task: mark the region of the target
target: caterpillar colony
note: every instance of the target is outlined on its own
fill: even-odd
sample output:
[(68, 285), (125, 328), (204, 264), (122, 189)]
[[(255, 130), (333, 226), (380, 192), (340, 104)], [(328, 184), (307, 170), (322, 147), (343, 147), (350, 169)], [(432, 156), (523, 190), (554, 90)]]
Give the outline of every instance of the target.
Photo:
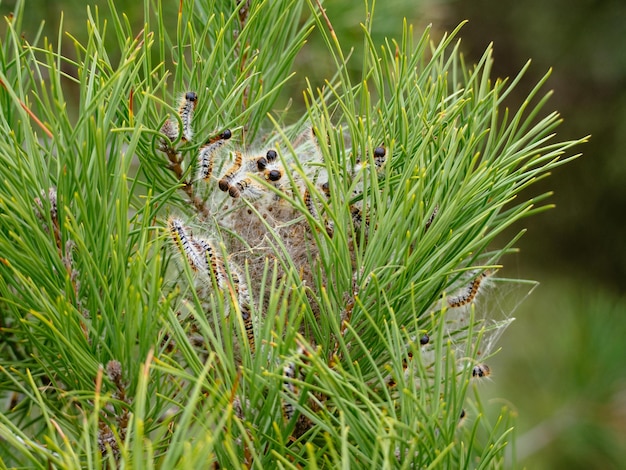
[[(253, 155), (241, 150), (223, 151), (234, 134), (228, 129), (222, 130), (198, 146), (195, 158), (186, 163), (182, 154), (189, 147), (193, 148), (194, 135), (192, 121), (199, 98), (195, 92), (189, 90), (181, 98), (178, 109), (178, 119), (167, 118), (160, 130), (159, 150), (166, 154), (191, 203), (191, 215), (169, 216), (166, 222), (168, 236), (179, 259), (188, 266), (195, 277), (195, 287), (198, 297), (206, 297), (217, 290), (228, 300), (223, 314), (235, 319), (242, 328), (234, 330), (247, 343), (250, 354), (258, 354), (270, 345), (258, 344), (257, 338), (269, 305), (260, 305), (252, 298), (248, 284), (260, 285), (267, 271), (268, 261), (274, 257), (270, 240), (280, 240), (304, 284), (310, 287), (315, 286), (311, 264), (317, 254), (314, 234), (332, 238), (336, 228), (325, 208), (333, 205), (332, 189), (316, 136), (310, 128), (292, 142), (303, 171), (287, 173), (284, 166), (286, 160), (276, 143)], [(282, 377), (282, 414), (285, 424), (294, 421), (292, 439), (304, 434), (313, 424), (299, 413), (296, 405), (305, 389), (302, 375), (296, 372), (316, 353), (299, 344), (298, 349), (287, 354), (280, 364), (275, 364), (276, 375)], [(352, 198), (348, 204), (352, 227), (351, 233), (365, 240), (372, 229), (362, 187), (357, 181), (365, 174), (376, 176), (383, 172), (388, 159), (386, 146), (381, 144), (362, 160), (356, 155), (350, 174), (354, 181)], [(485, 272), (477, 272), (467, 285), (458, 289), (458, 293), (446, 299), (448, 309), (466, 308), (479, 296)], [(353, 291), (345, 295), (345, 308), (339, 314), (343, 336), (350, 321), (358, 291), (358, 284), (355, 278)], [(423, 351), (433, 346), (427, 330), (416, 333), (414, 344)], [(424, 232), (430, 228), (440, 210), (437, 204), (422, 226)], [(398, 381), (398, 376), (389, 373), (382, 385), (394, 390)], [(249, 403), (246, 397), (233, 396), (236, 414), (242, 413), (242, 404)], [(490, 372), (487, 365), (470, 372), (475, 377), (484, 377)], [(405, 374), (413, 356), (409, 351), (403, 364)], [(338, 344), (332, 356), (341, 355)], [(328, 357), (327, 362), (332, 367), (333, 359)], [(301, 201), (300, 207), (292, 201)]]

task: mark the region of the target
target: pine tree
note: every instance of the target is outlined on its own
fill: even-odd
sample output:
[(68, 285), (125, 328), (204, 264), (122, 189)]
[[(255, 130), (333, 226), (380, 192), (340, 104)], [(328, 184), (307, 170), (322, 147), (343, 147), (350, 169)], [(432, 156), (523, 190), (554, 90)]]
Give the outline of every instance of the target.
[[(541, 114), (547, 98), (539, 82), (520, 109), (511, 112), (502, 104), (528, 67), (512, 80), (491, 79), (491, 50), (471, 67), (463, 61), (457, 37), (460, 27), (436, 43), (403, 24), (401, 37), (376, 45), (372, 39), (373, 4), (364, 15), (362, 65), (356, 78), (321, 4), (302, 0), (181, 2), (176, 21), (170, 21), (160, 2), (144, 1), (145, 27), (137, 33), (111, 0), (107, 21), (90, 9), (87, 42), (74, 41), (75, 59), (44, 38), (29, 42), (19, 33), (26, 2), (18, 2), (1, 43), (0, 190), (0, 305), (2, 333), (0, 388), (8, 403), (0, 416), (0, 456), (7, 465), (63, 468), (140, 467), (179, 468), (477, 468), (502, 466), (513, 430), (509, 410), (493, 423), (485, 417), (476, 384), (489, 375), (488, 358), (516, 303), (532, 290), (534, 283), (498, 277), (498, 270), (523, 232), (509, 234), (511, 225), (546, 208), (546, 193), (527, 200), (527, 187), (573, 157), (566, 154), (580, 141), (555, 142), (556, 113)], [(296, 57), (315, 27), (337, 72), (320, 86), (309, 85), (302, 96), (286, 96)], [(279, 98), (303, 103), (301, 116), (275, 108)], [(77, 90), (77, 110), (69, 108), (71, 90)]]

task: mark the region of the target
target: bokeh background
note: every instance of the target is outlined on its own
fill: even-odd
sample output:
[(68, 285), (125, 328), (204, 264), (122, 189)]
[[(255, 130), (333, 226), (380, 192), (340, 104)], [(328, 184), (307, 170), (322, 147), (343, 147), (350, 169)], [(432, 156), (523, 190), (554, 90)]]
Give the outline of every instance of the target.
[[(536, 279), (541, 285), (513, 314), (517, 319), (500, 339), (501, 353), (491, 361), (492, 381), (480, 385), (480, 393), (496, 413), (502, 405), (512, 409), (519, 415), (514, 447), (520, 465), (533, 469), (626, 468), (626, 234), (626, 3), (622, 0), (420, 0), (380, 0), (376, 6), (374, 35), (378, 41), (399, 35), (404, 17), (414, 24), (417, 36), (431, 23), (435, 40), (464, 20), (469, 20), (461, 31), (462, 49), (469, 61), (477, 61), (490, 42), (494, 44), (495, 76), (514, 77), (530, 58), (533, 62), (519, 88), (519, 96), (512, 96), (508, 104), (514, 108), (537, 81), (552, 67), (552, 73), (545, 88), (555, 90), (545, 112), (558, 110), (565, 119), (557, 134), (560, 140), (576, 139), (591, 134), (589, 142), (575, 150), (585, 155), (560, 169), (530, 190), (534, 195), (553, 189), (555, 209), (521, 222), (515, 229), (529, 228), (518, 244), (520, 252), (505, 259), (505, 276)], [(35, 38), (44, 20), (43, 34), (56, 40), (60, 25), (79, 39), (85, 39), (86, 4), (98, 5), (101, 16), (108, 11), (105, 0), (26, 0), (28, 16), (22, 26), (26, 38)], [(345, 48), (353, 46), (358, 57), (364, 2), (349, 0), (327, 0), (327, 12)], [(306, 75), (315, 83), (330, 74), (321, 41), (314, 33), (297, 64), (298, 75), (292, 84), (295, 114)], [(119, 10), (124, 11), (139, 32), (142, 24), (143, 3), (135, 0), (113, 0)], [(0, 0), (0, 14), (7, 15), (16, 2)], [(172, 9), (171, 19), (175, 22), (178, 0), (161, 0)], [(68, 36), (64, 40), (64, 53), (71, 55), (73, 47)]]

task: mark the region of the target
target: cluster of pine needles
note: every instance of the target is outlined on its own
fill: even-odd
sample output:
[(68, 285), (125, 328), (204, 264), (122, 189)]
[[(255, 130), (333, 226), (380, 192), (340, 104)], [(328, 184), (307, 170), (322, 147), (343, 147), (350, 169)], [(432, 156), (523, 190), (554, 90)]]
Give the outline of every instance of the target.
[[(71, 36), (76, 56), (69, 58), (45, 39), (20, 35), (25, 2), (19, 1), (1, 40), (0, 195), (0, 395), (7, 399), (0, 412), (0, 458), (9, 465), (66, 468), (139, 467), (194, 468), (455, 468), (501, 466), (513, 436), (509, 409), (487, 414), (479, 392), (488, 377), (498, 377), (487, 364), (515, 308), (535, 284), (501, 277), (501, 260), (512, 253), (523, 229), (509, 234), (511, 225), (550, 206), (540, 204), (549, 194), (529, 199), (517, 196), (552, 169), (574, 157), (561, 156), (580, 141), (553, 142), (558, 114), (541, 115), (543, 78), (519, 110), (511, 112), (502, 105), (527, 68), (511, 81), (491, 79), (491, 49), (473, 67), (465, 64), (455, 40), (459, 28), (434, 44), (426, 30), (420, 38), (405, 24), (398, 39), (376, 44), (371, 34), (375, 2), (366, 5), (360, 75), (355, 78), (330, 20), (319, 3), (302, 0), (181, 2), (175, 16), (159, 2), (144, 0), (144, 26), (138, 34), (110, 0), (108, 19), (89, 9), (89, 39), (84, 43)], [(286, 87), (307, 37), (315, 28), (337, 73), (319, 85), (307, 84), (303, 101)], [(274, 109), (284, 96), (302, 103), (302, 111)], [(78, 97), (76, 110), (67, 109), (70, 92)]]

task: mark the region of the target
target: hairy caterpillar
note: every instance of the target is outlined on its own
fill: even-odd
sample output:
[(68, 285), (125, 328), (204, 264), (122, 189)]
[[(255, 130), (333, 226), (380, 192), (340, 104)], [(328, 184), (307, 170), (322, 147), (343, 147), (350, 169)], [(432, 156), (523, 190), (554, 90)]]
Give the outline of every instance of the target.
[(472, 302), (475, 298), (480, 288), (482, 280), (488, 275), (484, 272), (472, 280), (470, 284), (465, 287), (463, 292), (458, 295), (453, 297), (449, 297), (447, 300), (449, 307), (454, 308), (460, 307), (468, 304)]
[(235, 292), (246, 336), (251, 352), (255, 353), (255, 342), (252, 311), (249, 293), (247, 285), (240, 274), (235, 270), (231, 268), (231, 276), (233, 283), (233, 289)]
[(202, 239), (193, 239), (192, 242), (193, 246), (197, 249), (199, 255), (202, 262), (202, 271), (210, 276), (213, 272), (218, 288), (223, 289), (227, 288), (227, 281), (225, 269), (221, 259), (218, 255), (217, 252), (213, 246), (208, 240)]
[(197, 103), (198, 97), (196, 93), (192, 91), (188, 91), (181, 99), (179, 107), (179, 114), (182, 124), (182, 140), (188, 142), (192, 140), (193, 134), (193, 130), (191, 122)]
[[(283, 375), (286, 379), (290, 379), (284, 381), (284, 388), (292, 395), (297, 396), (297, 388), (292, 381), (296, 379), (296, 367), (295, 362), (288, 362), (283, 369)], [(293, 404), (287, 401), (283, 401), (283, 413), (286, 420), (289, 421), (293, 416), (294, 412), (294, 408)]]
[(218, 186), (221, 191), (228, 192), (230, 188), (232, 182), (241, 168), (243, 161), (243, 156), (241, 152), (235, 152), (235, 160), (233, 164), (219, 181)]
[(198, 152), (198, 170), (197, 179), (200, 180), (209, 181), (212, 175), (214, 159), (214, 156), (218, 149), (224, 145), (228, 139), (232, 137), (232, 132), (228, 129), (222, 133), (206, 142), (203, 146), (201, 146)]
[(196, 272), (200, 270), (204, 265), (204, 264), (194, 242), (193, 238), (187, 233), (187, 229), (179, 218), (170, 217), (168, 220), (168, 229), (174, 242), (186, 258), (191, 269)]

